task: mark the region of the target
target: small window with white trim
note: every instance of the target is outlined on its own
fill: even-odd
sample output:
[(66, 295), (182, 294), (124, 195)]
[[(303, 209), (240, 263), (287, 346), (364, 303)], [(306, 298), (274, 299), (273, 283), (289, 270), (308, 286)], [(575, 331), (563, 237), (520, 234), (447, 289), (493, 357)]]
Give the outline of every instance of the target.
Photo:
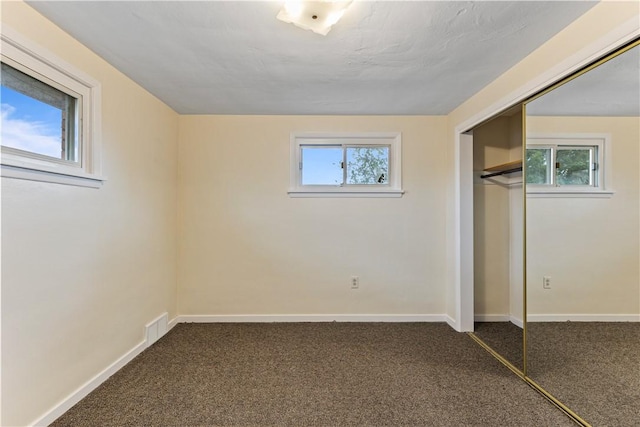
[(294, 197), (330, 197), (334, 196), (353, 197), (398, 197), (402, 196), (401, 181), (401, 138), (399, 133), (387, 134), (291, 134), (291, 186), (289, 194)]
[(542, 193), (546, 192), (563, 193), (588, 193), (603, 192), (605, 188), (605, 136), (581, 137), (568, 137), (528, 138), (526, 152), (526, 181), (528, 193)]
[(2, 132), (2, 146), (17, 154), (28, 157), (39, 158), (43, 160), (66, 162), (71, 165), (77, 165), (79, 161), (79, 151), (78, 136), (82, 96), (76, 93), (72, 94), (54, 87), (54, 83), (48, 84), (29, 75), (3, 62), (1, 66)]
[(93, 187), (99, 187), (104, 179), (100, 177), (99, 126), (99, 105), (100, 85), (94, 80), (12, 30), (2, 27), (1, 83), (1, 121), (2, 177), (15, 178)]

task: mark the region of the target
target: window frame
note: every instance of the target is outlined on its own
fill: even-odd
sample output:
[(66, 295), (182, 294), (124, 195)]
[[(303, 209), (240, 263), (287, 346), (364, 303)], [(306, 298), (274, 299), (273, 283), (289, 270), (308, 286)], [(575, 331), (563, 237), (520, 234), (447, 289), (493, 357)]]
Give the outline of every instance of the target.
[[(401, 154), (401, 132), (350, 133), (292, 132), (290, 136), (290, 187), (288, 193), (290, 197), (402, 197), (403, 193), (402, 187)], [(384, 184), (369, 184), (321, 185), (302, 185), (302, 146), (341, 146), (346, 153), (346, 147), (372, 147), (383, 146), (389, 148), (388, 183)]]
[(101, 86), (99, 82), (61, 59), (49, 51), (28, 39), (9, 27), (3, 25), (0, 37), (2, 62), (24, 73), (77, 99), (76, 114), (78, 157), (75, 161), (60, 159), (10, 147), (1, 146), (0, 176), (4, 177), (97, 188), (102, 186), (105, 179), (101, 174), (101, 149), (100, 145), (101, 125)]
[[(571, 134), (528, 134), (525, 149), (552, 149), (550, 178), (553, 181), (549, 184), (526, 184), (528, 197), (609, 197), (615, 193), (610, 189), (611, 183), (611, 138), (610, 134), (575, 133)], [(594, 185), (557, 185), (556, 170), (557, 154), (558, 150), (567, 149), (572, 147), (579, 148), (590, 148), (595, 147), (597, 151), (596, 156), (597, 171), (593, 171), (594, 177)]]

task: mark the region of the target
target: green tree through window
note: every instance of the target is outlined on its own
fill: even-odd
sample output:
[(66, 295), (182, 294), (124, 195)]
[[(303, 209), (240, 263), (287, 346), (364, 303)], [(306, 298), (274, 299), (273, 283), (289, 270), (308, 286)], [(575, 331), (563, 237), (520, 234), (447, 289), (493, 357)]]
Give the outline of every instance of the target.
[(543, 147), (528, 147), (526, 151), (526, 184), (557, 186), (598, 186), (598, 180), (595, 173), (598, 146), (582, 146), (555, 145)]
[(540, 149), (526, 149), (526, 180), (527, 184), (549, 184), (549, 175), (548, 170), (550, 163), (550, 159), (551, 149), (545, 148)]
[(382, 133), (291, 133), (291, 159), (290, 168), (291, 186), (288, 194), (292, 197), (402, 197), (403, 192), (402, 187), (401, 158), (402, 160), (401, 135), (398, 131)]
[(389, 147), (347, 147), (347, 184), (388, 184), (389, 162)]
[(560, 149), (557, 153), (557, 158), (558, 166), (556, 172), (557, 181), (559, 185), (590, 185), (591, 154), (589, 149)]

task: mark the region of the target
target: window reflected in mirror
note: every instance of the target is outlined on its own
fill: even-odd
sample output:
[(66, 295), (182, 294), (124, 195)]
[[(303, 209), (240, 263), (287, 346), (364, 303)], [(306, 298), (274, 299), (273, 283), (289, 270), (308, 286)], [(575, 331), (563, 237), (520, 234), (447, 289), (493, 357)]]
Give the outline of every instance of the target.
[(640, 241), (640, 46), (633, 47), (526, 104), (526, 285), (527, 317), (526, 328), (527, 376), (590, 425), (637, 426), (640, 401)]

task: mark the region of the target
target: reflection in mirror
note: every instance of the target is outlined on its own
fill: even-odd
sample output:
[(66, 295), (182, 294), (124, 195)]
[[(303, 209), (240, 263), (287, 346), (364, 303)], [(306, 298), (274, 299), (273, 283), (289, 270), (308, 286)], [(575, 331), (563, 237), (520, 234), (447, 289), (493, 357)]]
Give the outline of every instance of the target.
[(527, 344), (526, 375), (591, 425), (625, 426), (638, 425), (640, 410), (640, 79), (640, 47), (636, 46), (532, 101), (526, 105), (527, 150), (526, 154)]
[(521, 164), (522, 154), (522, 108), (518, 106), (473, 129), (474, 173), (475, 178), (474, 185), (474, 289), (475, 335), (517, 369), (523, 370), (523, 314), (522, 270), (523, 248), (522, 238), (523, 230), (523, 205)]

